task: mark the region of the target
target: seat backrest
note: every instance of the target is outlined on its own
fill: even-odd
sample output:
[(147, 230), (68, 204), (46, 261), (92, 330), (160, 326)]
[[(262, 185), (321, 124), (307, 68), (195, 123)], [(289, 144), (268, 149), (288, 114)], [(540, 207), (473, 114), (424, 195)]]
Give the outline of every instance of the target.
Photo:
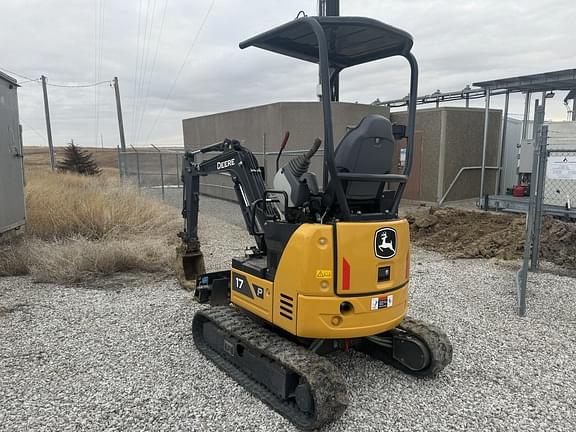
[[(335, 150), (335, 164), (338, 172), (360, 173), (367, 174), (389, 174), (393, 167), (394, 148), (395, 144), (391, 121), (382, 115), (373, 114), (364, 117), (358, 125), (347, 132)], [(380, 185), (379, 183), (369, 182), (348, 181), (344, 183), (346, 198), (353, 200), (378, 199), (377, 195)]]

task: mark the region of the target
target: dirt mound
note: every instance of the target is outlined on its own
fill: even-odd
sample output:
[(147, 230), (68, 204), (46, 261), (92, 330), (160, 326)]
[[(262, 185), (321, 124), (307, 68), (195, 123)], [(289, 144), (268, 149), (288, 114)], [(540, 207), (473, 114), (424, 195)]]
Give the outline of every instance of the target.
[[(408, 214), (407, 218), (410, 223), (412, 240), (418, 245), (426, 249), (437, 251), (453, 258), (498, 258), (506, 260), (516, 259), (522, 257), (525, 234), (525, 216), (447, 208), (430, 208)], [(576, 270), (576, 224), (561, 221), (547, 217), (543, 221), (541, 240), (541, 258), (558, 265)]]

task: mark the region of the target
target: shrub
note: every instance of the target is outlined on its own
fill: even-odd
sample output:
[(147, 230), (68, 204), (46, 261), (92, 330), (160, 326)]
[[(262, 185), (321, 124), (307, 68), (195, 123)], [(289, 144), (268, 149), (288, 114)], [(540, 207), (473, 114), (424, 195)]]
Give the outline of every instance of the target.
[(90, 152), (79, 148), (72, 143), (71, 143), (64, 149), (64, 159), (57, 164), (57, 168), (61, 171), (66, 172), (72, 172), (84, 175), (89, 175), (91, 176), (100, 174), (100, 171)]

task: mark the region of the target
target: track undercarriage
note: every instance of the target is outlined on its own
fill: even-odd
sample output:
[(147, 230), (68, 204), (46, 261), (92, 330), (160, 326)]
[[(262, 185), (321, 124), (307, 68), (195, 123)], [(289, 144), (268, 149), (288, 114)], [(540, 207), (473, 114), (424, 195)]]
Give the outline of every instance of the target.
[(452, 347), (445, 333), (436, 327), (407, 317), (394, 331), (379, 335), (342, 341), (314, 341), (305, 347), (266, 327), (238, 309), (231, 306), (219, 306), (196, 312), (193, 322), (193, 336), (197, 348), (208, 358), (254, 395), (266, 403), (301, 429), (308, 430), (316, 429), (339, 418), (347, 407), (348, 401), (344, 377), (329, 360), (317, 353), (327, 351), (327, 347), (348, 349), (352, 348), (367, 354), (409, 374), (422, 377), (436, 376), (452, 359)]

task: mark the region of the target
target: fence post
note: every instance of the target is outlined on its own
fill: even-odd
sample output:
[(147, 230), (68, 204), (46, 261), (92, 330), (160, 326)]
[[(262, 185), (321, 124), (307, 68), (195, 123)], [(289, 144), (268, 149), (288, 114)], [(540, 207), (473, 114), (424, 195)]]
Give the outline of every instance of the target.
[(175, 154), (176, 158), (176, 178), (177, 188), (180, 188), (181, 185), (179, 184), (181, 183), (180, 176), (180, 171), (179, 173), (180, 167), (179, 168), (180, 158), (180, 154), (178, 153)]
[(536, 204), (534, 226), (533, 240), (531, 256), (531, 270), (533, 271), (538, 270), (539, 266), (540, 235), (542, 222), (544, 193), (547, 162), (547, 148), (548, 126), (543, 124), (540, 129), (537, 143), (539, 148), (538, 172), (536, 190), (537, 195)]
[(164, 178), (163, 161), (162, 154), (163, 153), (159, 152), (160, 169), (161, 185), (162, 200), (164, 201), (165, 199), (165, 191)]
[(137, 179), (138, 189), (140, 193), (141, 185), (141, 181), (140, 166), (139, 153), (136, 149), (135, 151), (136, 155), (137, 177)]
[(540, 191), (537, 190), (537, 185), (540, 181), (540, 176), (545, 176), (544, 172), (537, 170), (540, 164), (541, 152), (544, 152), (544, 157), (546, 157), (545, 145), (548, 143), (544, 137), (544, 129), (547, 134), (547, 127), (542, 126), (538, 136), (538, 140), (534, 148), (534, 155), (533, 162), (529, 204), (527, 218), (526, 236), (525, 240), (522, 265), (517, 274), (516, 285), (517, 283), (517, 308), (519, 316), (526, 316), (526, 302), (527, 280), (529, 264), (534, 252), (533, 247), (538, 246), (535, 241), (536, 235), (540, 233), (540, 227), (536, 225), (538, 220), (537, 215), (537, 201), (540, 197)]
[(118, 167), (120, 183), (123, 183), (123, 165), (121, 160), (122, 156), (121, 151), (120, 153), (120, 148), (121, 147), (117, 146), (117, 167)]

